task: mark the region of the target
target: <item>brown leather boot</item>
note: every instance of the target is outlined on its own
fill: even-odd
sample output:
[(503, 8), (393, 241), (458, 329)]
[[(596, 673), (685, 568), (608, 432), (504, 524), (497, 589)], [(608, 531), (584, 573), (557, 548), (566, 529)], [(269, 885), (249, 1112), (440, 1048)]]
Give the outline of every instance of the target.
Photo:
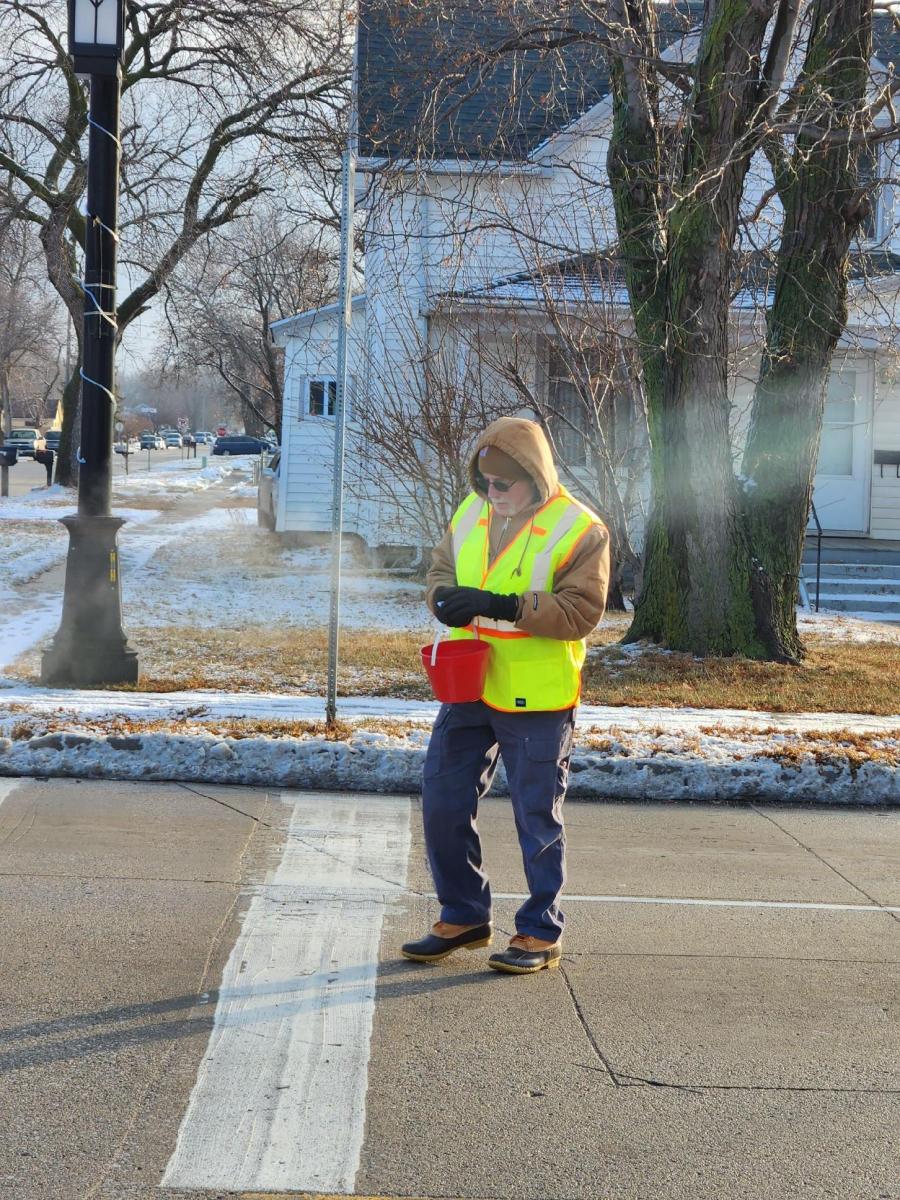
[(490, 923), (474, 926), (457, 925), (439, 921), (434, 925), (431, 933), (416, 941), (406, 943), (401, 948), (401, 953), (405, 958), (419, 962), (435, 962), (447, 957), (459, 948), (474, 949), (490, 945), (492, 938), (492, 928)]
[(552, 942), (530, 936), (517, 934), (511, 940), (508, 949), (490, 956), (488, 964), (490, 968), (500, 972), (516, 974), (536, 973), (540, 970), (558, 968), (561, 960), (561, 946), (559, 942)]

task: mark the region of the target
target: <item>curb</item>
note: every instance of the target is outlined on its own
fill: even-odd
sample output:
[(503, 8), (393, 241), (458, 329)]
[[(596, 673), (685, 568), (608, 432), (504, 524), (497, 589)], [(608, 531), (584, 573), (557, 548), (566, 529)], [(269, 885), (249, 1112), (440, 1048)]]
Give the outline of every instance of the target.
[[(336, 742), (324, 739), (262, 738), (217, 739), (214, 735), (133, 734), (129, 736), (56, 732), (17, 742), (0, 736), (0, 776), (168, 782), (405, 794), (420, 794), (425, 749), (420, 747), (392, 747), (388, 756), (383, 743)], [(636, 754), (613, 750), (576, 752), (571, 761), (568, 797), (573, 800), (746, 802), (750, 800), (783, 803), (900, 807), (900, 769), (880, 762), (853, 764), (835, 759), (784, 764), (773, 759), (751, 756), (715, 761), (683, 753)], [(496, 795), (509, 794), (501, 764), (492, 791)]]

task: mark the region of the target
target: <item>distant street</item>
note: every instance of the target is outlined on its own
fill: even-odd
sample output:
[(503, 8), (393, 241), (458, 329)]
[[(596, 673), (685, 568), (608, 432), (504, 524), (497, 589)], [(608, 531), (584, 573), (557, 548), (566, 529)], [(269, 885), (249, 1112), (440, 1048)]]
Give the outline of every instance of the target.
[[(44, 487), (46, 483), (46, 469), (31, 458), (20, 458), (15, 467), (10, 469), (9, 474), (10, 485), (9, 490), (10, 497), (16, 497), (28, 494), (34, 489)], [(187, 456), (187, 449), (168, 449), (137, 452), (129, 456), (128, 469), (129, 473), (146, 472), (160, 465), (178, 461)], [(126, 469), (125, 458), (119, 454), (113, 454), (113, 478), (125, 477)], [(198, 447), (198, 459), (204, 450), (207, 454), (211, 454), (211, 447)], [(0, 505), (0, 516), (2, 516), (2, 505)]]
[[(425, 929), (435, 910), (421, 842), (418, 799), (195, 785), (0, 779), (0, 1030), (4, 1120), (0, 1134), (0, 1194), (19, 1200), (172, 1200), (319, 1194), (519, 1200), (869, 1200), (897, 1196), (900, 1089), (897, 1050), (900, 813), (740, 806), (568, 804), (570, 871), (563, 970), (525, 979), (486, 971), (487, 951), (460, 954), (433, 968), (399, 960), (398, 944)], [(509, 804), (490, 799), (479, 819), (495, 892), (495, 944), (504, 945), (524, 884)]]

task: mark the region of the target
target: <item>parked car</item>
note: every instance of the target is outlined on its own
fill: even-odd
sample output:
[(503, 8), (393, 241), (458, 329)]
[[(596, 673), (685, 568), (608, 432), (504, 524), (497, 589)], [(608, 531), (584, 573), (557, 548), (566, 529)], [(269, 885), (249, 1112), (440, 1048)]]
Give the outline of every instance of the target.
[(268, 449), (267, 444), (263, 439), (248, 435), (227, 435), (217, 438), (212, 451), (213, 455), (242, 455), (263, 453)]
[(277, 511), (278, 487), (280, 460), (280, 450), (276, 450), (274, 454), (265, 462), (261, 470), (258, 488), (257, 507), (257, 517), (259, 526), (273, 531), (276, 527)]
[(45, 449), (58, 453), (61, 440), (61, 430), (50, 430), (44, 435), (45, 439)]
[(183, 439), (180, 433), (171, 431), (168, 431), (163, 434), (164, 444), (166, 448), (181, 448), (183, 445)]
[(13, 429), (5, 438), (5, 446), (17, 448), (19, 458), (29, 456), (34, 458), (36, 451), (46, 450), (46, 444), (43, 436), (38, 430), (29, 428)]
[(142, 443), (135, 437), (125, 439), (121, 439), (114, 444), (114, 451), (120, 454), (133, 453), (143, 448)]
[(199, 431), (193, 435), (197, 444), (212, 445), (215, 440), (214, 434), (208, 431)]
[(145, 431), (140, 435), (139, 444), (139, 449), (146, 450), (165, 449), (165, 442), (161, 436), (150, 431)]

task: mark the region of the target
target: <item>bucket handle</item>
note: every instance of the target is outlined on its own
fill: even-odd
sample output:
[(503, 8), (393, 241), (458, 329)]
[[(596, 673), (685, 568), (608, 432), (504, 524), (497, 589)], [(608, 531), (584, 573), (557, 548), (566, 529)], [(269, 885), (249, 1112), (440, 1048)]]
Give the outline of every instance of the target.
[(435, 667), (439, 642), (444, 635), (446, 629), (442, 626), (439, 626), (436, 634), (433, 639), (430, 662), (431, 667)]
[[(438, 646), (440, 641), (447, 633), (446, 627), (442, 625), (438, 625), (437, 633), (433, 639), (430, 660), (430, 664), (433, 668), (436, 664)], [(475, 640), (480, 640), (479, 626), (476, 622), (473, 626), (475, 636)]]

